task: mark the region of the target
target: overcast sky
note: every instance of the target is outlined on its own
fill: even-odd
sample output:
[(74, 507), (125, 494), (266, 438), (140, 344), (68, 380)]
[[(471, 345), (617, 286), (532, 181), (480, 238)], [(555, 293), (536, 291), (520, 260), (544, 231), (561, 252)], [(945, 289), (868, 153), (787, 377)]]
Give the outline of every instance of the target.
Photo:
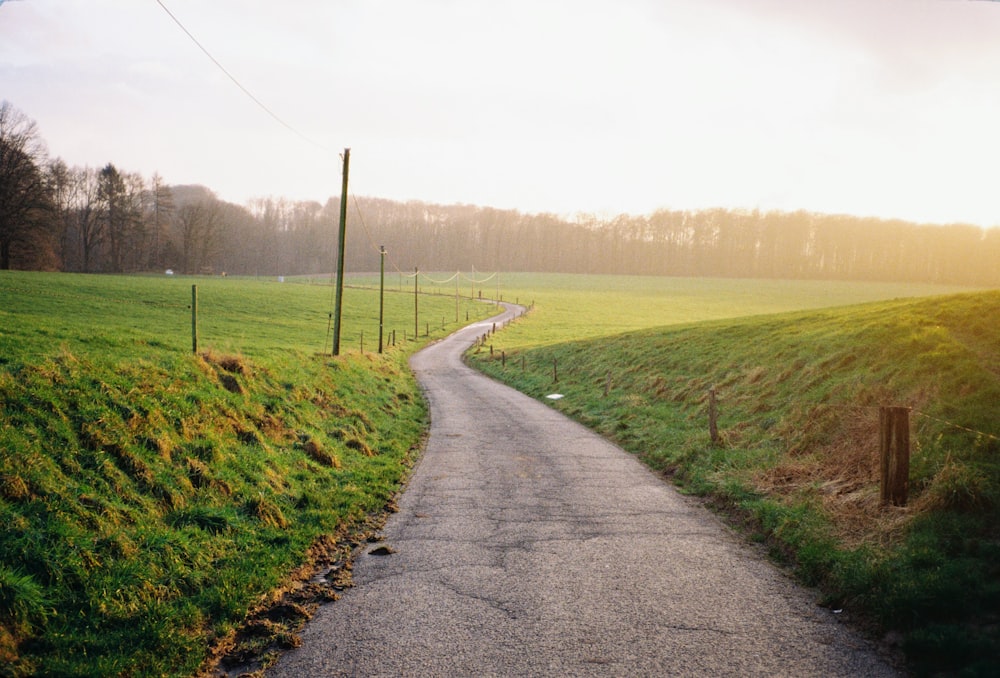
[(51, 154), (72, 165), (115, 166), (150, 177), (156, 171), (170, 184), (202, 183), (237, 204), (261, 195), (323, 201), (340, 192), (340, 152), (351, 147), (350, 192), (368, 196), (514, 208), (527, 212), (616, 214), (713, 207), (805, 210), (943, 223), (1000, 224), (1000, 2), (965, 0), (229, 0), (162, 0), (163, 4), (236, 79), (294, 132), (257, 105), (191, 41), (156, 0), (0, 0), (0, 95), (36, 122)]

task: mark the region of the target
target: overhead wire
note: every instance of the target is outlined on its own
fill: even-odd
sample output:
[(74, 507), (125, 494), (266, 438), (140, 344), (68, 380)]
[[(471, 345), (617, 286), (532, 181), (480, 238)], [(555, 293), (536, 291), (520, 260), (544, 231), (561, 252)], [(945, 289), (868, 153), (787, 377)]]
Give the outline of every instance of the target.
[(260, 100), (217, 60), (207, 49), (166, 6), (162, 0), (154, 0), (162, 9), (191, 40), (233, 83), (259, 107), (277, 122), (303, 140), (327, 152), (333, 152), (323, 145), (307, 136), (281, 118)]

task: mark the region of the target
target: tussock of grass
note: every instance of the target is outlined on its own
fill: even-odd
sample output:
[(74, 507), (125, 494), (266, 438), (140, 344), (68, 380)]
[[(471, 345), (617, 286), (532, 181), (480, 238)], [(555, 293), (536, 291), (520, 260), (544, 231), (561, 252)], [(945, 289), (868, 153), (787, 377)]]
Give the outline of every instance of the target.
[[(545, 319), (535, 315), (491, 339), (507, 355), (507, 368), (484, 352), (469, 357), (481, 369), (539, 398), (552, 391), (552, 361), (558, 361), (561, 399), (553, 405), (615, 440), (673, 478), (687, 491), (703, 495), (748, 521), (751, 532), (770, 543), (776, 555), (794, 564), (805, 581), (822, 586), (827, 603), (864, 615), (884, 631), (899, 629), (914, 667), (919, 671), (999, 671), (1000, 647), (1000, 432), (996, 416), (1000, 395), (1000, 335), (995, 330), (1000, 311), (1000, 292), (987, 292), (650, 329), (582, 341), (551, 342), (552, 328), (534, 328)], [(879, 499), (878, 406), (911, 406), (910, 503), (904, 508), (881, 506)], [(722, 445), (712, 445), (708, 436), (707, 391), (714, 386), (718, 391)], [(957, 635), (972, 639), (953, 652), (946, 647)]]

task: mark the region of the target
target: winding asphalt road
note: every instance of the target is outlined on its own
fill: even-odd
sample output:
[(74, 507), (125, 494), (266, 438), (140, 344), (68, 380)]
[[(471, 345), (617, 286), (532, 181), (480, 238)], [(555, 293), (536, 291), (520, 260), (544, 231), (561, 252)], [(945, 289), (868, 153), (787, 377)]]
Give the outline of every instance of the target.
[(492, 325), (513, 313), (510, 306), (503, 317), (472, 325), (414, 355), (411, 363), (430, 401), (432, 424), (427, 448), (384, 531), (388, 555), (371, 555), (378, 545), (369, 546), (354, 562), (353, 585), (339, 601), (322, 607), (302, 633), (303, 646), (288, 653), (267, 674), (273, 677), (344, 676), (894, 676), (895, 671), (830, 612), (815, 606), (814, 597), (738, 540), (711, 513), (682, 496), (628, 454), (549, 407), (489, 379), (462, 364), (461, 352)]

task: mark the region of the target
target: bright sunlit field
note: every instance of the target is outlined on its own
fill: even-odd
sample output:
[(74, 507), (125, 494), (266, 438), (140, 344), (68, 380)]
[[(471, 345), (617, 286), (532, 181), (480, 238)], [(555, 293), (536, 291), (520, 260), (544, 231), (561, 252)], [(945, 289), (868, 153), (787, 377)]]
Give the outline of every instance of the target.
[[(602, 337), (645, 328), (846, 305), (899, 298), (918, 297), (969, 291), (963, 287), (925, 284), (782, 280), (751, 280), (727, 278), (698, 278), (557, 274), (500, 273), (498, 279), (479, 273), (475, 280), (491, 279), (475, 286), (463, 277), (458, 293), (467, 297), (475, 290), (475, 294), (534, 307), (530, 332), (512, 328), (509, 341), (527, 347), (569, 340)], [(455, 296), (455, 284), (438, 285), (422, 283), (421, 290)], [(429, 278), (444, 279), (454, 274), (431, 274)], [(377, 279), (362, 278), (365, 285), (377, 284)]]

